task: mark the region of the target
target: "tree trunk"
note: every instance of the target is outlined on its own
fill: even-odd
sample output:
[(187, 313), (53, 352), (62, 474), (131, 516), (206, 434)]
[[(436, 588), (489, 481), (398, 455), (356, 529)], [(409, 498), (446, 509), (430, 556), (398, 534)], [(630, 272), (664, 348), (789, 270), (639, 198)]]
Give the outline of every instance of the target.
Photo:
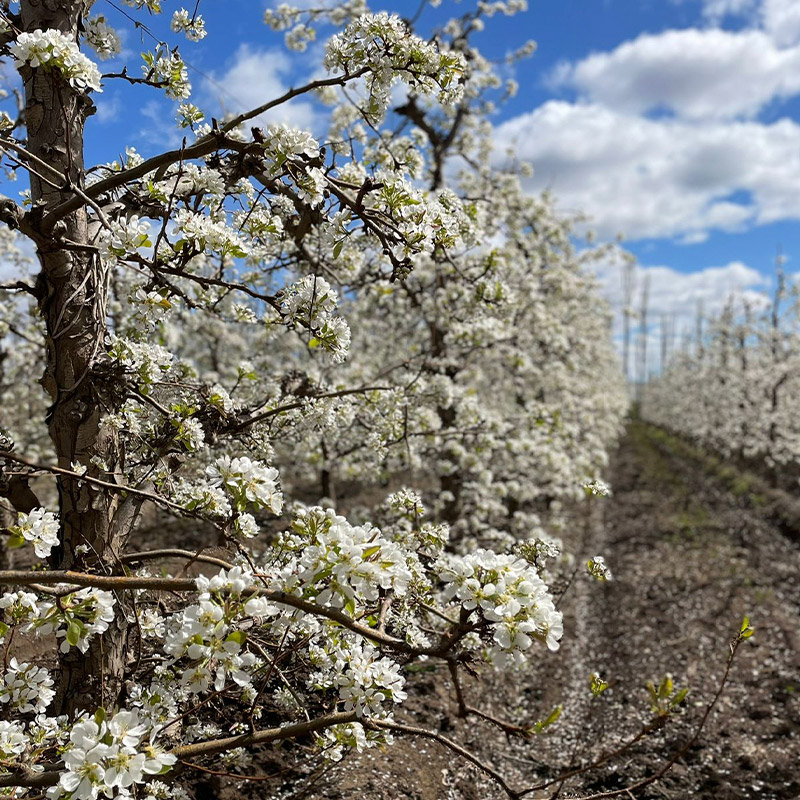
[[(68, 469), (79, 464), (87, 467), (87, 474), (112, 482), (122, 482), (121, 454), (116, 433), (101, 427), (101, 415), (112, 408), (109, 378), (97, 379), (105, 359), (107, 283), (100, 257), (89, 243), (87, 212), (82, 208), (59, 221), (54, 229), (38, 237), (40, 309), (46, 323), (46, 368), (41, 383), (53, 400), (46, 418), (60, 468)], [(83, 137), (85, 121), (95, 108), (87, 95), (72, 88), (57, 70), (34, 68), (24, 74), (28, 151), (51, 168), (31, 164), (39, 175), (31, 174), (31, 196), (43, 217), (58, 204), (74, 196), (71, 187), (84, 187)], [(103, 573), (120, 572), (119, 555), (136, 513), (119, 495), (67, 476), (58, 477), (61, 545), (50, 557), (53, 569), (92, 569)], [(122, 686), (130, 601), (117, 594), (116, 619), (104, 637), (84, 655), (73, 649), (61, 658), (61, 679), (56, 703), (58, 712), (69, 712), (115, 701)], [(77, 38), (79, 20), (91, 4), (66, 0), (23, 0), (20, 10), (24, 31), (52, 28)]]

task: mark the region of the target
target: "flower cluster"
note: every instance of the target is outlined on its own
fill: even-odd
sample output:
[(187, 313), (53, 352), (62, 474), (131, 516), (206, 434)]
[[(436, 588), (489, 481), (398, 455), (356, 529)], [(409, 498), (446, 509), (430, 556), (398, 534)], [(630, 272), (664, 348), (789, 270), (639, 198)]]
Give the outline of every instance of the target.
[(99, 796), (130, 796), (130, 786), (146, 782), (147, 777), (168, 771), (177, 760), (175, 756), (166, 752), (147, 737), (156, 734), (140, 722), (136, 711), (121, 710), (107, 719), (101, 714), (80, 719), (72, 726), (67, 747), (63, 755), (65, 770), (60, 777), (58, 786), (47, 794), (52, 798), (62, 797), (65, 792), (73, 800), (93, 800)]
[(548, 560), (556, 558), (561, 554), (562, 544), (560, 541), (549, 538), (539, 538), (537, 537), (520, 542), (515, 548), (515, 553), (537, 569), (538, 573), (542, 575), (545, 569)]
[(233, 458), (222, 456), (206, 469), (206, 475), (211, 487), (222, 487), (230, 496), (236, 509), (243, 512), (249, 505), (256, 509), (263, 508), (276, 515), (280, 515), (283, 505), (283, 497), (278, 485), (278, 472), (275, 468), (269, 467), (258, 461), (254, 461), (247, 457)]
[(487, 652), (487, 658), (495, 663), (520, 662), (536, 638), (544, 641), (551, 650), (558, 649), (563, 629), (561, 613), (556, 610), (552, 597), (537, 571), (520, 558), (484, 550), (479, 550), (464, 556), (442, 556), (437, 569), (439, 577), (445, 585), (443, 596), (445, 600), (456, 599), (466, 610), (479, 610), (485, 620), (491, 623), (493, 644)]
[(350, 23), (343, 32), (332, 37), (328, 44), (324, 65), (329, 71), (351, 74), (367, 69), (366, 83), (369, 95), (367, 105), (368, 112), (376, 121), (382, 117), (388, 105), (391, 87), (395, 81), (401, 79), (418, 94), (435, 94), (442, 103), (451, 104), (458, 101), (463, 91), (460, 81), (466, 70), (466, 64), (462, 54), (455, 52), (443, 52), (410, 32), (400, 17), (383, 12), (373, 15), (364, 15)]
[(314, 334), (309, 343), (310, 348), (320, 347), (327, 352), (334, 361), (341, 362), (347, 357), (351, 339), (350, 329), (346, 321), (340, 317), (333, 316), (338, 304), (338, 296), (325, 279), (317, 275), (307, 275), (283, 291), (281, 295), (281, 313), (286, 323), (307, 326)]
[(10, 547), (21, 546), (27, 541), (33, 544), (36, 555), (40, 558), (45, 558), (49, 556), (52, 549), (58, 546), (59, 521), (57, 515), (42, 508), (35, 508), (31, 512), (18, 514), (17, 524), (9, 527), (10, 537), (6, 545)]
[(5, 761), (13, 763), (17, 760), (15, 757), (21, 755), (25, 750), (28, 744), (28, 740), (25, 734), (22, 724), (18, 722), (0, 720), (0, 757)]
[(18, 65), (28, 64), (32, 68), (39, 67), (60, 72), (65, 80), (74, 88), (83, 91), (93, 90), (101, 92), (101, 77), (97, 66), (79, 50), (78, 45), (69, 36), (55, 29), (39, 30), (20, 33), (15, 42), (8, 46)]
[(86, 42), (94, 49), (100, 59), (104, 60), (119, 54), (122, 49), (121, 41), (119, 35), (107, 22), (103, 15), (97, 15), (86, 20), (84, 37)]
[(355, 710), (357, 716), (386, 716), (385, 702), (401, 703), (406, 697), (405, 680), (397, 663), (386, 657), (381, 657), (375, 647), (352, 636), (343, 636), (325, 648), (312, 648), (311, 657), (321, 668), (310, 676), (309, 683), (315, 689), (335, 689), (345, 711)]
[(59, 603), (52, 603), (47, 600), (37, 600), (28, 627), (33, 629), (40, 635), (46, 635), (55, 631), (56, 637), (62, 640), (60, 644), (60, 652), (65, 653), (75, 646), (81, 653), (87, 653), (92, 638), (105, 632), (114, 618), (115, 598), (111, 592), (88, 587), (59, 598)]
[(372, 730), (367, 731), (361, 723), (356, 722), (329, 727), (317, 737), (317, 745), (328, 761), (337, 762), (341, 760), (347, 750), (354, 750), (360, 752), (371, 747), (386, 743), (386, 741), (380, 733)]
[(202, 40), (207, 34), (203, 18), (198, 14), (191, 15), (187, 10), (182, 8), (174, 12), (171, 22), (171, 29), (177, 33), (184, 33), (189, 40), (196, 42)]
[(187, 99), (191, 92), (191, 85), (188, 78), (188, 73), (185, 63), (177, 52), (167, 50), (165, 46), (161, 46), (155, 53), (149, 51), (142, 54), (143, 60), (142, 70), (147, 80), (164, 87), (167, 97), (175, 99)]
[(319, 154), (320, 148), (319, 144), (309, 132), (282, 125), (270, 125), (263, 146), (267, 161), (272, 162), (272, 174), (279, 174), (287, 160), (296, 157), (316, 158)]
[(176, 430), (174, 440), (182, 445), (190, 452), (196, 452), (203, 448), (205, 441), (205, 432), (201, 423), (196, 417), (190, 416), (175, 416), (169, 421)]
[(588, 560), (587, 565), (587, 573), (599, 581), (608, 581), (612, 579), (612, 575), (611, 571), (605, 562), (604, 557), (597, 555)]
[(193, 482), (182, 480), (177, 482), (174, 491), (173, 499), (187, 509), (212, 519), (228, 518), (231, 514), (232, 510), (229, 498), (221, 486), (213, 486), (205, 482)]
[[(236, 602), (236, 596), (253, 584), (253, 575), (237, 567), (227, 572), (223, 571), (211, 579), (198, 578), (198, 588), (202, 591), (196, 603), (171, 616), (166, 622), (165, 652), (177, 659), (186, 658), (192, 663), (181, 674), (181, 685), (193, 694), (204, 693), (212, 686), (217, 691), (221, 690), (229, 678), (242, 687), (250, 686), (251, 671), (257, 664), (256, 656), (242, 649), (247, 635), (234, 627), (235, 620), (256, 609), (262, 617), (265, 609), (259, 604)], [(223, 590), (228, 593), (227, 600), (221, 598), (220, 594)]]
[(140, 391), (147, 392), (150, 386), (165, 375), (172, 367), (173, 355), (165, 348), (159, 345), (148, 342), (139, 342), (129, 338), (118, 337), (112, 335), (109, 355), (129, 372), (138, 378)]
[(392, 590), (398, 596), (404, 595), (412, 578), (408, 562), (413, 556), (398, 545), (382, 536), (380, 531), (368, 525), (354, 526), (330, 509), (314, 508), (299, 510), (292, 524), (292, 531), (281, 537), (280, 547), (293, 556), (282, 572), (284, 585), (275, 585), (302, 597), (313, 598), (317, 604), (346, 608), (352, 612), (377, 599), (382, 590)]
[(174, 216), (176, 232), (182, 235), (174, 246), (179, 249), (189, 245), (199, 252), (207, 251), (219, 253), (223, 256), (243, 257), (247, 254), (245, 243), (240, 235), (222, 221), (215, 220), (210, 215), (193, 213), (186, 209), (180, 209)]
[(591, 496), (606, 497), (611, 496), (611, 490), (607, 483), (599, 479), (595, 479), (582, 485), (587, 494)]
[(324, 277), (313, 275), (307, 275), (283, 291), (281, 299), (281, 309), (284, 319), (289, 322), (304, 324), (314, 328), (329, 318), (334, 312), (338, 305), (338, 296)]
[(9, 661), (5, 671), (0, 673), (0, 703), (8, 704), (12, 710), (22, 713), (32, 712), (41, 713), (48, 707), (54, 696), (53, 681), (46, 669), (27, 663), (20, 664), (14, 656)]
[(150, 226), (149, 221), (142, 219), (136, 215), (132, 215), (128, 218), (110, 221), (109, 228), (102, 228), (98, 234), (96, 244), (104, 258), (110, 259), (118, 257), (123, 258), (129, 253), (134, 252), (143, 247), (148, 247), (152, 245), (148, 233)]

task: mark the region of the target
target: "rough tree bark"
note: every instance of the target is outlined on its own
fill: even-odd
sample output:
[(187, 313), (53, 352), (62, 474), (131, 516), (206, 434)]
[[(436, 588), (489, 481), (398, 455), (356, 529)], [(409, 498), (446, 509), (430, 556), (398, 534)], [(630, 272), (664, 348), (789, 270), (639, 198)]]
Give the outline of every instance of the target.
[[(51, 399), (47, 422), (60, 468), (83, 464), (91, 475), (120, 483), (123, 465), (117, 435), (101, 426), (101, 417), (110, 407), (111, 381), (100, 379), (105, 359), (107, 281), (100, 258), (91, 245), (86, 210), (83, 206), (57, 222), (52, 231), (39, 230), (36, 242), (41, 271), (38, 279), (39, 307), (46, 324), (46, 368), (41, 382)], [(28, 68), (24, 75), (27, 146), (31, 158), (31, 197), (41, 219), (58, 204), (73, 197), (84, 185), (84, 125), (95, 108), (87, 95), (72, 88), (56, 69)], [(138, 510), (118, 495), (63, 475), (58, 478), (61, 545), (50, 557), (53, 569), (88, 568), (103, 572), (120, 572), (119, 554)], [(58, 710), (68, 712), (115, 701), (121, 689), (127, 638), (128, 601), (118, 595), (115, 621), (101, 641), (85, 655), (74, 651), (61, 656)], [(92, 3), (66, 0), (21, 0), (20, 13), (22, 30), (56, 29), (77, 39), (79, 21)]]

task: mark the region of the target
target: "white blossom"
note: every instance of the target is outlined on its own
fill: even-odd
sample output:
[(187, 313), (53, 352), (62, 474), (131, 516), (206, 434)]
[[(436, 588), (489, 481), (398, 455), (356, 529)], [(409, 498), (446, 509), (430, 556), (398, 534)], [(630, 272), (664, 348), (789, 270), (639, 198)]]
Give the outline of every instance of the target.
[(175, 32), (180, 33), (184, 33), (189, 40), (196, 42), (202, 40), (207, 34), (205, 27), (205, 23), (201, 15), (197, 14), (192, 15), (185, 9), (181, 8), (173, 13), (171, 24), (171, 29)]
[(58, 534), (60, 529), (58, 518), (54, 513), (47, 511), (43, 508), (35, 508), (31, 512), (18, 514), (17, 523), (8, 529), (13, 539), (23, 540), (32, 543), (36, 554), (40, 558), (46, 558), (50, 555), (52, 548), (57, 547), (59, 543)]
[(32, 712), (42, 712), (48, 707), (54, 696), (53, 681), (48, 672), (45, 668), (26, 663), (19, 664), (16, 658), (12, 657), (9, 661), (7, 667), (4, 672), (0, 672), (0, 703), (6, 703), (13, 709), (21, 713)]
[(75, 41), (65, 34), (55, 29), (37, 30), (30, 32), (21, 32), (9, 47), (18, 65), (26, 64), (34, 68), (39, 67), (50, 70), (55, 69), (77, 90), (91, 90), (102, 92), (100, 73), (95, 64), (80, 51)]
[(86, 41), (95, 51), (100, 59), (104, 60), (119, 54), (122, 49), (121, 41), (118, 34), (107, 22), (103, 15), (97, 15), (85, 21), (85, 28), (84, 37)]

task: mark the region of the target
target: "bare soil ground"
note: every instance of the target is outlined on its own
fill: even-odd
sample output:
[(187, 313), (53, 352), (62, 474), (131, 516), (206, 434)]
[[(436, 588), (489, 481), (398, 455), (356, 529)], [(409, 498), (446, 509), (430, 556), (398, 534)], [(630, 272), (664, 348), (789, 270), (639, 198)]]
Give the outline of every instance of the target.
[[(473, 751), (517, 789), (550, 783), (526, 798), (622, 797), (639, 800), (696, 798), (774, 800), (800, 799), (800, 552), (795, 531), (800, 530), (797, 499), (768, 489), (756, 476), (739, 474), (655, 429), (634, 421), (609, 467), (614, 497), (593, 503), (593, 512), (576, 526), (568, 543), (579, 554), (603, 553), (615, 576), (606, 585), (576, 579), (563, 601), (566, 626), (562, 649), (556, 655), (543, 652), (536, 666), (503, 681), (488, 671), (466, 686), (473, 704), (521, 723), (543, 718), (559, 702), (564, 706), (562, 717), (548, 732), (529, 741), (508, 737), (480, 719), (458, 719), (451, 686), (445, 672), (417, 672), (412, 680), (416, 697), (397, 718), (441, 733)], [(351, 757), (310, 782), (296, 778), (278, 789), (277, 796), (323, 800), (400, 800), (491, 800), (507, 796), (481, 772), (431, 740), (405, 738), (386, 750)], [(680, 713), (620, 756), (565, 781), (557, 780), (566, 772), (584, 767), (633, 737), (652, 719), (643, 685), (667, 672), (691, 691)], [(724, 671), (729, 643), (746, 613), (757, 631), (738, 651), (726, 690), (694, 744), (656, 783), (635, 787), (658, 771), (691, 739)], [(611, 686), (596, 699), (589, 693), (589, 675), (597, 670)], [(444, 718), (432, 709), (451, 708)]]

